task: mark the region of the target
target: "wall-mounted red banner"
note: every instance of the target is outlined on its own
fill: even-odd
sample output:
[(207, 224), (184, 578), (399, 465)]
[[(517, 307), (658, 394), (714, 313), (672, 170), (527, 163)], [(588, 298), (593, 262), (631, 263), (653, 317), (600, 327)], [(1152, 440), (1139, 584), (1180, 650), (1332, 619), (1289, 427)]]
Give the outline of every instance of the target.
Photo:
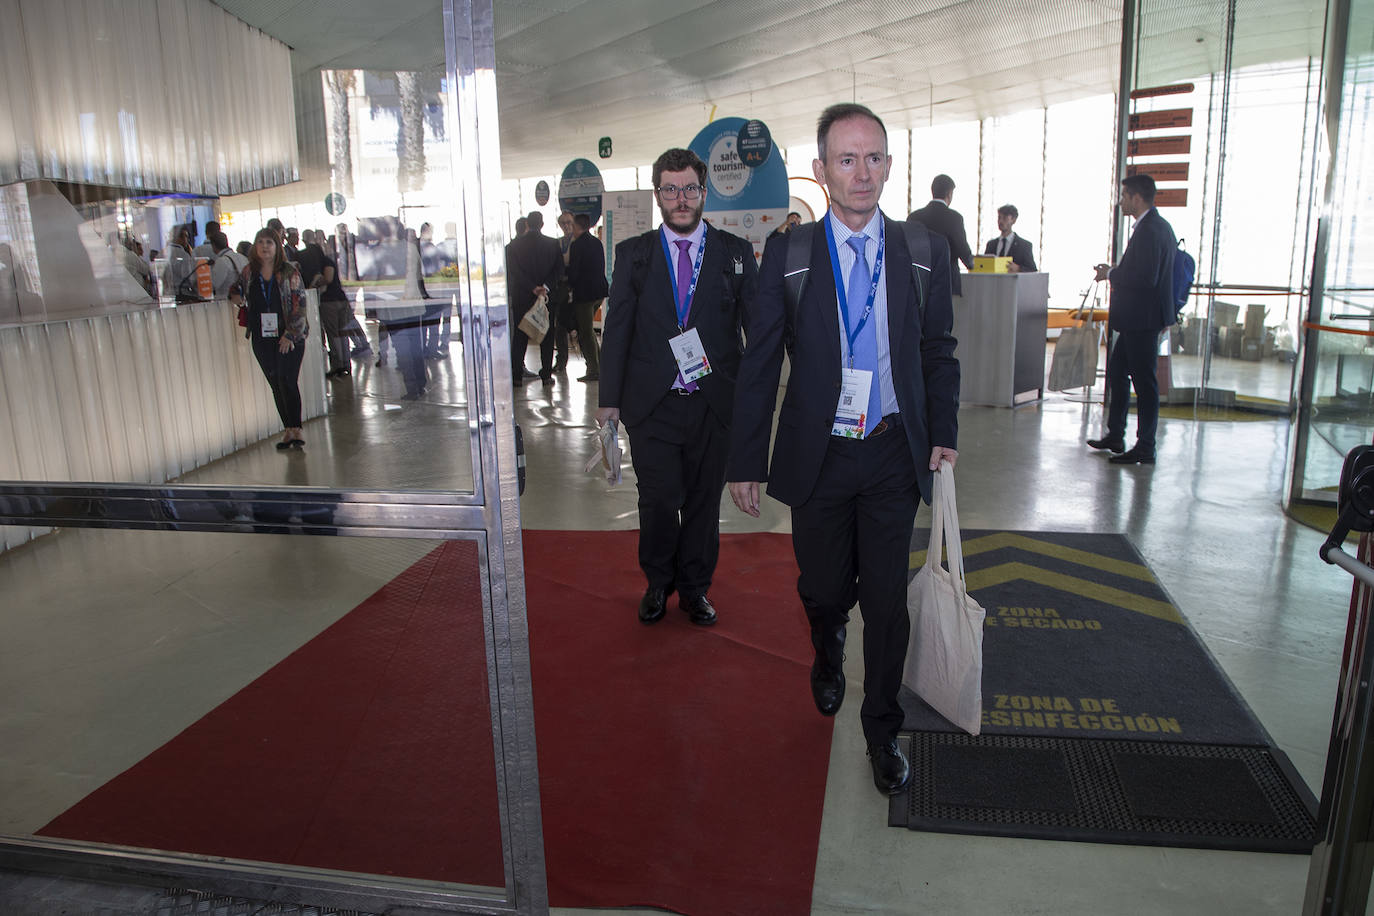
[(1148, 174), (1157, 182), (1172, 181), (1187, 181), (1189, 176), (1189, 163), (1183, 162), (1147, 162), (1127, 164), (1127, 175)]
[(1188, 93), (1194, 91), (1194, 83), (1184, 83), (1167, 86), (1140, 88), (1132, 91), (1130, 95), (1131, 99), (1147, 98), (1154, 97)]
[(1193, 109), (1168, 109), (1131, 114), (1129, 120), (1129, 130), (1148, 130), (1166, 128), (1174, 129), (1191, 127), (1193, 122)]
[(1191, 153), (1191, 136), (1171, 136), (1169, 137), (1151, 137), (1129, 140), (1127, 154), (1132, 157), (1138, 156), (1161, 155), (1178, 155)]
[(1183, 207), (1187, 205), (1188, 193), (1187, 188), (1169, 188), (1165, 189), (1157, 189), (1154, 203), (1155, 207)]

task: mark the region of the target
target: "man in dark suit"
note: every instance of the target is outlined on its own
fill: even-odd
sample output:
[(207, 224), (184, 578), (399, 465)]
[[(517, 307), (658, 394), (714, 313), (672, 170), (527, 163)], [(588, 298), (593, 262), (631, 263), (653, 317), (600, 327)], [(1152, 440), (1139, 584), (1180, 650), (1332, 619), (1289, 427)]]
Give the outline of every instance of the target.
[(1033, 272), (1037, 270), (1030, 241), (1015, 234), (1012, 229), (1019, 215), (1016, 206), (1007, 204), (997, 208), (999, 236), (988, 241), (985, 250), (985, 254), (1013, 258), (1012, 262), (1009, 266), (1009, 272)]
[(584, 382), (600, 380), (599, 346), (594, 327), (595, 312), (608, 293), (605, 271), (604, 247), (599, 239), (590, 232), (591, 220), (589, 214), (581, 213), (573, 217), (573, 238), (568, 250), (567, 279), (579, 343), (585, 362), (586, 374), (577, 380)]
[[(561, 248), (557, 241), (542, 234), (543, 216), (539, 211), (531, 211), (526, 218), (528, 231), (516, 237), (506, 246), (507, 292), (511, 318), (512, 362), (515, 387), (519, 389), (525, 378), (525, 357), (529, 340), (528, 335), (519, 328), (519, 322), (532, 307), (540, 294), (550, 294), (563, 271)], [(553, 385), (554, 332), (551, 326), (540, 345), (541, 366), (539, 376), (545, 386)]]
[(742, 320), (756, 289), (757, 267), (750, 242), (707, 225), (702, 219), (706, 193), (706, 166), (691, 150), (669, 149), (654, 163), (652, 175), (663, 226), (617, 245), (601, 354), (598, 425), (620, 419), (628, 430), (639, 495), (639, 561), (648, 583), (638, 611), (640, 621), (653, 624), (664, 617), (667, 598), (675, 589), (692, 624), (715, 624), (716, 612), (707, 596), (719, 552), (719, 511), (732, 418), (736, 376), (743, 347)]
[[(1086, 440), (1089, 447), (1115, 452), (1110, 461), (1116, 464), (1154, 464), (1159, 401), (1156, 367), (1161, 332), (1176, 321), (1173, 285), (1173, 264), (1178, 241), (1170, 225), (1153, 206), (1157, 188), (1152, 176), (1138, 173), (1121, 181), (1120, 207), (1123, 214), (1137, 219), (1123, 256), (1115, 269), (1103, 264), (1095, 266), (1096, 280), (1109, 280), (1111, 291), (1108, 319), (1109, 336), (1114, 335), (1107, 362), (1107, 429), (1102, 438)], [(1137, 440), (1128, 452), (1125, 443), (1125, 432), (1132, 385), (1137, 398)]]
[[(968, 270), (973, 269), (973, 256), (968, 242), (962, 215), (950, 207), (955, 186), (953, 179), (942, 173), (933, 179), (931, 189), (933, 199), (924, 207), (913, 212), (908, 216), (907, 221), (919, 223), (946, 239), (953, 259), (963, 263)], [(951, 264), (951, 287), (954, 295), (962, 295), (960, 275), (957, 265)]]
[[(843, 651), (848, 614), (858, 600), (864, 619), (864, 695), (861, 717), (876, 786), (893, 795), (910, 779), (910, 766), (896, 736), (904, 718), (897, 699), (909, 637), (906, 591), (911, 534), (920, 499), (931, 499), (932, 471), (943, 461), (955, 463), (959, 377), (952, 327), (949, 250), (943, 238), (919, 225), (908, 228), (882, 215), (877, 202), (891, 167), (885, 128), (873, 111), (856, 104), (839, 104), (826, 109), (818, 123), (818, 153), (812, 169), (831, 197), (828, 215), (810, 227), (806, 278), (794, 309), (787, 300), (788, 249), (804, 226), (766, 244), (756, 299), (747, 326), (748, 347), (741, 365), (727, 478), (734, 503), (745, 513), (758, 517), (760, 482), (767, 481), (769, 495), (791, 507), (794, 550), (800, 572), (798, 590), (809, 620), (815, 659), (811, 672), (812, 697), (822, 715), (835, 715), (844, 696)], [(769, 436), (784, 349), (788, 352), (791, 368), (769, 466)], [(907, 234), (930, 242), (928, 264), (909, 250)]]

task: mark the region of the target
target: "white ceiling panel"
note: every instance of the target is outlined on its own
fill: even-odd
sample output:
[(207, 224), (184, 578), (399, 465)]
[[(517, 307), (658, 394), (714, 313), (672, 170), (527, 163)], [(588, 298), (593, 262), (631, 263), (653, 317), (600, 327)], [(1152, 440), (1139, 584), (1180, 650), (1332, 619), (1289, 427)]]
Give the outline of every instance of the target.
[[(718, 0), (494, 0), (497, 72), (503, 173), (509, 178), (555, 173), (574, 156), (594, 156), (598, 137), (612, 136), (616, 155), (602, 165), (611, 168), (648, 162), (668, 146), (685, 144), (713, 116), (760, 116), (780, 144), (812, 143), (819, 109), (835, 101), (857, 100), (872, 105), (893, 129), (1000, 115), (1114, 90), (1119, 57), (1120, 5), (1106, 0)], [(292, 46), (294, 68), (429, 69), (443, 65), (442, 0), (217, 0), (219, 6)], [(1218, 67), (1227, 0), (1151, 0), (1142, 32), (1153, 39), (1140, 64), (1143, 81), (1155, 83), (1198, 76)], [(1234, 60), (1238, 65), (1319, 55), (1324, 4), (1310, 0), (1237, 0), (1241, 23)]]

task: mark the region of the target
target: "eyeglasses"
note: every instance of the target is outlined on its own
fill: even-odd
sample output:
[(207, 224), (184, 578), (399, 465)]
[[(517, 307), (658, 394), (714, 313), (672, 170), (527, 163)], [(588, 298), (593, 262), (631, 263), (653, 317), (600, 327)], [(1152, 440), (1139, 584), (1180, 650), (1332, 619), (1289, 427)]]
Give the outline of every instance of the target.
[(679, 195), (689, 200), (694, 200), (699, 197), (704, 189), (701, 185), (691, 184), (680, 187), (670, 184), (658, 187), (658, 191), (662, 198), (668, 200), (678, 199)]

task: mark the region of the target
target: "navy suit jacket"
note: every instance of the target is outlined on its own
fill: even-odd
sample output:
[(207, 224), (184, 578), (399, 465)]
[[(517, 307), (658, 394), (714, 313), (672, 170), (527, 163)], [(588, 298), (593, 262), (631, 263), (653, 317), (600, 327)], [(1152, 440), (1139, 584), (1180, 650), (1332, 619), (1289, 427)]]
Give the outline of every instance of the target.
[[(967, 238), (963, 217), (941, 200), (932, 200), (928, 205), (911, 213), (907, 219), (908, 223), (920, 223), (946, 239), (953, 259), (961, 263), (971, 271), (973, 267), (973, 256)], [(951, 287), (955, 295), (963, 294), (957, 264), (951, 264)]]
[[(1033, 256), (1033, 250), (1032, 245), (1028, 240), (1013, 233), (1011, 247), (1009, 254), (1013, 261), (1022, 271), (1035, 272), (1037, 268)], [(985, 250), (986, 255), (995, 255), (1001, 241), (1001, 235), (988, 241)]]
[[(788, 329), (784, 297), (784, 275), (788, 235), (767, 242), (760, 272), (758, 295), (749, 313), (748, 344), (740, 367), (727, 481), (768, 481), (767, 494), (792, 507), (806, 503), (814, 489), (829, 442), (841, 385), (842, 361), (837, 296), (824, 227), (818, 224), (812, 233), (809, 275), (797, 309), (794, 328)], [(942, 236), (932, 231), (929, 299), (921, 320), (903, 225), (885, 217), (885, 265), (890, 356), (893, 382), (904, 429), (916, 468), (921, 496), (929, 501), (931, 493), (930, 453), (933, 445), (956, 448), (959, 371), (952, 328), (949, 248)], [(770, 468), (768, 447), (784, 349), (785, 339), (792, 338), (790, 380), (779, 412)]]
[(1173, 268), (1177, 239), (1170, 225), (1154, 207), (1138, 220), (1119, 263), (1108, 275), (1111, 288), (1108, 325), (1112, 331), (1158, 331), (1175, 323), (1176, 310), (1173, 291)]
[(552, 291), (563, 271), (561, 250), (557, 240), (532, 231), (512, 240), (506, 247), (506, 273), (508, 302), (517, 321), (532, 307), (536, 299), (533, 289), (541, 285), (549, 287), (552, 299)]
[[(600, 354), (599, 406), (619, 408), (623, 424), (631, 427), (646, 419), (671, 388), (679, 372), (669, 341), (679, 334), (672, 278), (660, 239), (659, 229), (617, 244)], [(697, 330), (712, 371), (697, 382), (713, 410), (727, 427), (731, 424), (736, 378), (743, 348), (742, 326), (756, 287), (758, 270), (750, 242), (707, 225), (698, 284), (686, 326)]]
[(569, 245), (566, 275), (574, 302), (585, 302), (605, 298), (608, 292), (605, 276), (604, 246), (598, 238), (589, 231), (585, 231)]

